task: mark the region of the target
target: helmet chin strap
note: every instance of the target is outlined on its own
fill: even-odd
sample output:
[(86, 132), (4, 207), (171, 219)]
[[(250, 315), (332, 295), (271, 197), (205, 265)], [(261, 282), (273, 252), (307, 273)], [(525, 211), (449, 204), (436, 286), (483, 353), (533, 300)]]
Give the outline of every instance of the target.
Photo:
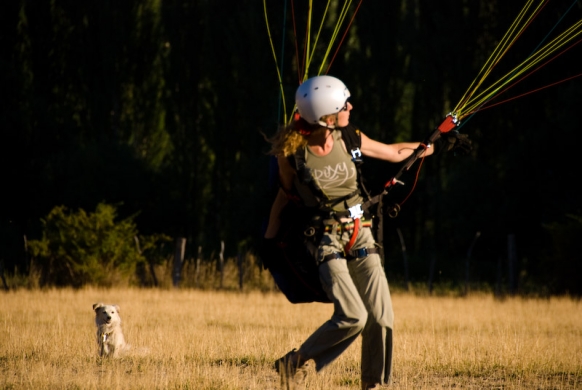
[(334, 130), (336, 127), (337, 122), (338, 124), (338, 113), (335, 113), (334, 116), (335, 120), (335, 124), (331, 124), (321, 121), (321, 120), (317, 122), (321, 125), (321, 126), (331, 130)]
[(321, 126), (331, 130), (335, 129), (335, 125), (331, 124), (328, 124), (322, 121), (318, 121), (318, 122)]
[[(295, 130), (304, 136), (309, 136), (314, 131), (309, 126), (306, 121), (302, 118), (298, 112), (295, 112), (294, 117), (295, 126)], [(318, 123), (320, 126), (333, 131), (336, 127), (334, 124), (330, 124), (320, 120)], [(334, 121), (337, 123), (337, 113)]]

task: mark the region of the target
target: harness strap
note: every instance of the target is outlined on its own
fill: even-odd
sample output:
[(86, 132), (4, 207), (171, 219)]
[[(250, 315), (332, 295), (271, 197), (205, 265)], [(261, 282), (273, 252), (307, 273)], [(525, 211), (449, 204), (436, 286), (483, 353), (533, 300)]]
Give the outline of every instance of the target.
[[(327, 225), (324, 227), (324, 231), (328, 233), (332, 232), (336, 232), (339, 233), (343, 231), (349, 231), (353, 230), (355, 226), (355, 222), (353, 220), (352, 222), (348, 222), (340, 224), (336, 223), (335, 224)], [(372, 227), (373, 224), (371, 220), (369, 220), (361, 219), (360, 223), (360, 227)]]
[(370, 195), (363, 182), (361, 167), (363, 163), (362, 156), (360, 149), (361, 145), (361, 137), (360, 130), (351, 123), (344, 127), (337, 127), (345, 144), (346, 148), (351, 155), (358, 175), (358, 188), (354, 191), (348, 194), (330, 201), (317, 185), (312, 175), (311, 171), (306, 165), (306, 147), (299, 148), (293, 156), (289, 157), (297, 172), (300, 182), (306, 184), (318, 202), (321, 210), (335, 216), (338, 219), (351, 216), (349, 211), (339, 213), (333, 210), (334, 206), (349, 199), (358, 194), (362, 194), (369, 199)]
[(324, 256), (322, 261), (320, 264), (328, 261), (336, 259), (340, 259), (344, 258), (344, 255), (342, 253), (336, 252), (332, 252), (332, 253), (325, 256)]
[(355, 218), (354, 221), (354, 229), (352, 233), (352, 235), (349, 242), (345, 245), (344, 250), (345, 252), (349, 253), (349, 252), (355, 243), (358, 235), (359, 233), (360, 222), (360, 218)]
[(361, 190), (357, 189), (352, 192), (348, 194), (341, 197), (337, 198), (332, 201), (321, 201), (322, 206), (330, 208), (342, 202), (352, 198), (354, 196), (360, 194), (360, 191)]
[(349, 261), (356, 259), (365, 257), (371, 254), (379, 254), (379, 250), (375, 247), (369, 248), (362, 248), (353, 250), (349, 250), (346, 254), (338, 252), (334, 252), (325, 256), (324, 257), (322, 263), (332, 260), (339, 259), (345, 259)]
[(379, 254), (379, 250), (375, 247), (367, 248), (363, 248), (352, 250), (350, 250), (347, 256), (346, 255), (348, 261), (359, 258), (362, 258), (367, 256), (371, 254)]

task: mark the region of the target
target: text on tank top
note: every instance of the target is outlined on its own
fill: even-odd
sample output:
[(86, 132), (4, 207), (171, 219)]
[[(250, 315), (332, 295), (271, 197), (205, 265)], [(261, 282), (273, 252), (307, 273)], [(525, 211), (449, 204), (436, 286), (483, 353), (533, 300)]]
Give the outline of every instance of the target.
[[(341, 132), (336, 130), (331, 133), (334, 138), (334, 143), (331, 152), (324, 156), (317, 156), (306, 147), (306, 154), (305, 165), (309, 168), (314, 181), (326, 197), (330, 200), (336, 199), (354, 192), (358, 187), (356, 166), (352, 161), (350, 155), (344, 150), (341, 139)], [(355, 195), (345, 202), (341, 202), (333, 208), (336, 210), (342, 211), (363, 201), (360, 195)]]

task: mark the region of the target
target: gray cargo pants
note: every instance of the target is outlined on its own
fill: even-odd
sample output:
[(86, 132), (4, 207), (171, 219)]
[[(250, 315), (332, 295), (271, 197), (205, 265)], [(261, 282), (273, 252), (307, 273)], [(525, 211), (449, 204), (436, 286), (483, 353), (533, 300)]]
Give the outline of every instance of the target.
[[(342, 233), (325, 233), (318, 248), (319, 273), (322, 284), (328, 296), (333, 301), (334, 309), (333, 316), (314, 332), (301, 346), (298, 351), (304, 359), (311, 359), (315, 361), (317, 371), (321, 370), (336, 359), (358, 336), (362, 334), (361, 376), (362, 381), (372, 383), (390, 383), (392, 360), (392, 332), (394, 317), (388, 282), (378, 253), (348, 261), (342, 258), (323, 261), (325, 256), (335, 252), (341, 253), (344, 246), (351, 238), (348, 232)], [(372, 248), (376, 245), (370, 228), (361, 228), (355, 243), (352, 249)]]

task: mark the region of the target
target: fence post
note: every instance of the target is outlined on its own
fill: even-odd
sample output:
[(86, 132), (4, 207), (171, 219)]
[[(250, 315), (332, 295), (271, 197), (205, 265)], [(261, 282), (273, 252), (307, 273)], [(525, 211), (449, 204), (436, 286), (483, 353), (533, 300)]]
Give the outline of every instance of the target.
[(195, 283), (195, 287), (198, 288), (199, 286), (199, 277), (201, 258), (201, 254), (202, 248), (200, 245), (198, 248), (198, 254), (196, 259), (195, 270), (195, 277), (194, 275)]
[(473, 240), (467, 252), (466, 262), (465, 267), (465, 290), (464, 294), (467, 295), (469, 290), (470, 274), (470, 261), (474, 245), (475, 245), (477, 240), (480, 236), (480, 231), (477, 231)]
[[(141, 286), (145, 286), (147, 283), (147, 279), (146, 274), (145, 267), (141, 262), (137, 264), (136, 269), (136, 273), (138, 276), (140, 280)], [(139, 255), (142, 255), (139, 239), (137, 235), (134, 235), (134, 242), (136, 246), (136, 250)]]
[(23, 234), (24, 245), (23, 250), (24, 248), (24, 259), (25, 269), (29, 272), (30, 272), (32, 263), (31, 257), (29, 253), (27, 236)]
[(497, 297), (501, 297), (502, 293), (502, 258), (503, 257), (499, 256), (497, 261), (496, 282), (496, 295)]
[(224, 288), (223, 287), (224, 279), (224, 249), (225, 245), (223, 240), (221, 240), (221, 247), (218, 260), (219, 262), (218, 267), (219, 265), (220, 279), (220, 289)]
[(436, 260), (436, 255), (433, 250), (433, 253), (431, 253), (430, 265), (429, 272), (429, 276), (428, 289), (429, 295), (432, 295), (433, 289), (434, 274), (435, 274), (436, 263), (437, 259)]
[(243, 280), (245, 271), (244, 268), (244, 256), (240, 251), (238, 254), (238, 287), (241, 292), (243, 288)]
[(173, 286), (178, 287), (180, 282), (182, 265), (183, 263), (185, 251), (186, 239), (183, 237), (177, 237), (175, 244), (175, 251), (173, 269), (172, 277), (173, 281)]
[(3, 286), (5, 291), (9, 291), (9, 288), (5, 278), (4, 271), (4, 260), (2, 259), (0, 259), (0, 276), (2, 280)]
[(407, 257), (407, 251), (404, 239), (402, 234), (400, 228), (397, 228), (397, 233), (398, 233), (401, 245), (401, 250), (403, 258), (404, 272), (404, 286), (406, 291), (410, 290), (409, 289), (409, 271)]
[(508, 250), (509, 284), (509, 290), (511, 295), (516, 294), (517, 290), (517, 259), (515, 239), (515, 234), (508, 234)]

